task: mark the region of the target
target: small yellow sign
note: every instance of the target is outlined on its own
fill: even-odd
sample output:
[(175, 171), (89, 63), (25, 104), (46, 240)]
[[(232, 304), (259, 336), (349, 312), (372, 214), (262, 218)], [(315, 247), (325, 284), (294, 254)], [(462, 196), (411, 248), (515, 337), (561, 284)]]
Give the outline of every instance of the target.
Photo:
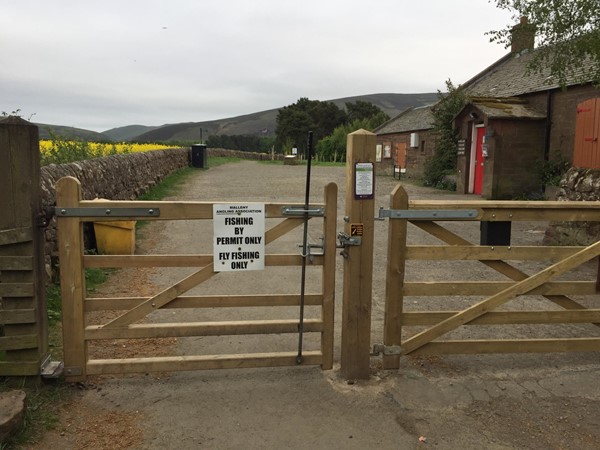
[(363, 236), (364, 228), (364, 224), (360, 223), (350, 224), (351, 230), (350, 236), (362, 237)]

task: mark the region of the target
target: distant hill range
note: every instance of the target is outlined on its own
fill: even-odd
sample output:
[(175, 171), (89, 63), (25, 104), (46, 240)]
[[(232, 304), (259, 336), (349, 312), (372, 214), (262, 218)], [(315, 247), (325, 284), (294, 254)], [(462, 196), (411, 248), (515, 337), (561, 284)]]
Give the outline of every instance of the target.
[(42, 140), (46, 140), (51, 138), (50, 131), (56, 135), (66, 139), (80, 139), (85, 141), (102, 142), (111, 142), (115, 140), (106, 134), (84, 129), (64, 126), (36, 123), (39, 129), (39, 138)]
[[(201, 130), (204, 141), (210, 135), (252, 135), (275, 136), (276, 119), (279, 108), (228, 118), (208, 121), (167, 124), (160, 126), (154, 126), (132, 125), (110, 129), (101, 133), (73, 128), (48, 125), (43, 126), (52, 129), (61, 136), (76, 137), (87, 140), (156, 142), (179, 141), (199, 141), (201, 137)], [(371, 103), (377, 106), (392, 118), (409, 107), (416, 107), (433, 103), (437, 100), (437, 93), (406, 94), (382, 93), (349, 97), (329, 100), (342, 109), (346, 103), (352, 103), (359, 100)], [(40, 136), (42, 133), (42, 125), (40, 125)]]

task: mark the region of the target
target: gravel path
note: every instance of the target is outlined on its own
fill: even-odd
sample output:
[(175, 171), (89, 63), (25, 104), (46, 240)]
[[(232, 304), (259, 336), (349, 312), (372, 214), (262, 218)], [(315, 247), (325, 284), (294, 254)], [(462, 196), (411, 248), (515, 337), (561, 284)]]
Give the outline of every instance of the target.
[[(373, 357), (373, 377), (368, 381), (349, 384), (338, 376), (338, 365), (331, 371), (322, 371), (317, 367), (212, 371), (101, 378), (94, 381), (65, 414), (61, 429), (49, 435), (45, 444), (68, 448), (145, 448), (277, 449), (286, 448), (410, 449), (428, 446), (443, 449), (589, 449), (600, 448), (600, 398), (598, 353), (561, 355), (478, 355), (420, 358), (404, 358), (399, 372), (377, 370), (381, 360)], [(249, 161), (199, 171), (186, 184), (176, 200), (215, 201), (303, 202), (305, 167), (269, 165)], [(211, 253), (212, 224), (184, 221), (178, 223), (156, 222), (145, 229), (137, 250), (146, 253)], [(272, 271), (219, 274), (192, 292), (221, 293), (300, 292), (299, 268), (278, 268)], [(260, 340), (258, 337), (183, 338), (171, 343), (168, 351), (183, 354), (199, 354), (296, 349), (296, 337)], [(387, 222), (376, 222), (372, 342), (382, 342)], [(116, 293), (143, 284), (146, 290), (163, 289), (192, 271), (186, 269), (158, 269), (134, 274), (123, 271), (115, 276), (104, 292)], [(409, 266), (407, 280), (454, 279), (460, 273), (474, 280), (498, 279), (494, 273), (470, 263), (444, 265), (438, 262), (428, 262)], [(154, 313), (152, 321), (226, 320), (282, 317), (269, 309), (248, 309), (240, 311), (176, 311)], [(321, 202), (324, 184), (334, 181), (338, 186), (338, 230), (343, 229), (345, 168), (317, 166), (313, 168), (312, 201)], [(513, 243), (533, 245), (540, 243), (546, 223), (517, 223), (513, 229)], [(473, 304), (473, 299), (454, 299), (450, 305), (442, 298), (415, 299), (406, 308), (447, 309)], [(337, 257), (335, 362), (339, 362), (342, 266), (342, 257)], [(451, 199), (468, 197), (405, 184), (411, 198)], [(388, 206), (389, 194), (398, 181), (385, 176), (376, 178), (376, 206)], [(272, 251), (280, 253), (296, 252), (301, 241), (301, 229), (279, 241)], [(473, 243), (479, 242), (479, 226), (475, 224), (453, 225), (448, 227)], [(321, 234), (318, 219), (310, 227), (310, 242), (317, 242)], [(427, 242), (432, 239), (411, 228), (410, 242)], [(308, 289), (318, 291), (320, 282), (316, 273), (309, 273)], [(504, 333), (509, 337), (533, 331), (515, 326)], [(471, 328), (456, 335), (478, 337), (482, 331)], [(282, 310), (285, 317), (297, 318), (298, 311), (295, 307)], [(579, 269), (593, 277), (596, 267), (591, 263)], [(113, 430), (113, 447), (99, 439)], [(588, 325), (585, 332), (598, 336), (596, 328)], [(528, 307), (540, 300), (531, 298), (522, 304)], [(576, 329), (557, 328), (562, 333), (576, 333)], [(307, 338), (307, 350), (317, 345)], [(524, 265), (523, 270), (534, 271), (536, 267)], [(92, 419), (99, 425), (95, 428), (89, 424)]]

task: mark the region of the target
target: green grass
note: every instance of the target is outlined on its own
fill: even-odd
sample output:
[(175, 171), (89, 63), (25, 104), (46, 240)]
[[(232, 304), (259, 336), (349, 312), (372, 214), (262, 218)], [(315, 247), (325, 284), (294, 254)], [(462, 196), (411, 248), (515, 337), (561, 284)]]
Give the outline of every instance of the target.
[[(19, 448), (25, 444), (30, 445), (38, 443), (47, 431), (54, 429), (59, 425), (59, 413), (61, 406), (71, 398), (74, 393), (73, 389), (62, 380), (57, 380), (51, 383), (45, 383), (38, 386), (28, 386), (22, 385), (17, 387), (26, 392), (26, 401), (27, 405), (22, 426), (14, 435), (9, 438), (7, 442), (0, 442), (0, 450)], [(0, 391), (5, 391), (15, 388), (13, 383), (10, 384), (5, 380), (0, 382)]]
[[(227, 164), (236, 163), (243, 161), (243, 159), (242, 158), (230, 157), (212, 157), (208, 158), (208, 169), (212, 168)], [(199, 169), (194, 169), (197, 170)]]
[(140, 200), (151, 200), (158, 201), (164, 198), (175, 194), (181, 185), (183, 183), (195, 173), (198, 169), (190, 167), (185, 167), (174, 172), (167, 176), (158, 184), (154, 186), (147, 192), (138, 198)]

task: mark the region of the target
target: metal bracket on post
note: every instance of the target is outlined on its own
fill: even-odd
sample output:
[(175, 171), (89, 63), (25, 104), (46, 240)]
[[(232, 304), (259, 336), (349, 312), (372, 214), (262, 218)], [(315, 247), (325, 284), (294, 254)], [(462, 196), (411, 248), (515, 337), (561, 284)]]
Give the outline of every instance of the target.
[(373, 351), (371, 352), (371, 356), (378, 356), (382, 354), (388, 356), (402, 355), (402, 350), (400, 346), (386, 346), (383, 344), (373, 344)]
[(297, 206), (283, 206), (282, 209), (282, 215), (285, 216), (298, 217), (302, 217), (306, 214), (310, 217), (323, 217), (325, 213), (325, 207), (317, 207), (305, 209), (303, 206), (295, 207)]
[(64, 365), (62, 361), (52, 361), (50, 355), (47, 355), (43, 362), (41, 363), (40, 368), (40, 374), (42, 378), (47, 379), (57, 379), (61, 377), (63, 373)]
[(386, 209), (380, 207), (378, 217), (375, 218), (378, 220), (384, 220), (385, 218), (396, 219), (421, 220), (455, 220), (474, 219), (478, 217), (478, 210), (430, 210), (400, 210)]
[(95, 207), (67, 208), (55, 207), (55, 215), (58, 217), (160, 217), (160, 208), (107, 208)]

